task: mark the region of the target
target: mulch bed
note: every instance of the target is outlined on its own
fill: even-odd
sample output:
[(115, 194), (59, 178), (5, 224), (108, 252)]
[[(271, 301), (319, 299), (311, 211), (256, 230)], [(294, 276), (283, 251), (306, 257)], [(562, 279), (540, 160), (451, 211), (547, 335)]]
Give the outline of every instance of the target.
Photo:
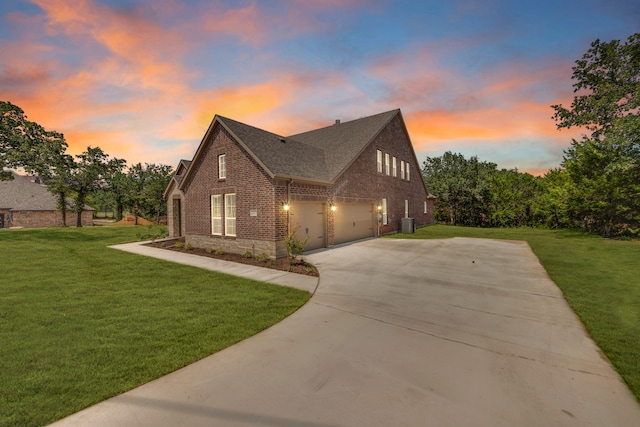
[(253, 257), (249, 258), (239, 254), (228, 253), (220, 254), (213, 252), (209, 252), (204, 249), (198, 248), (175, 247), (176, 242), (184, 243), (183, 239), (173, 239), (147, 243), (148, 246), (179, 252), (239, 263), (265, 268), (275, 269), (294, 273), (318, 277), (319, 273), (316, 267), (304, 261), (298, 260), (290, 262), (287, 258), (283, 258), (275, 260), (269, 259), (265, 261), (259, 260)]

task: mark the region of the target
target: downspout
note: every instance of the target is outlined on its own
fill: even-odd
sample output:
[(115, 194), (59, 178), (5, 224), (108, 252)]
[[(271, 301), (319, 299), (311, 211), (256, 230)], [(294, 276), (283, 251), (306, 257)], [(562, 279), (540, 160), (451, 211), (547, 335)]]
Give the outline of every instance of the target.
[[(290, 189), (293, 182), (293, 181), (292, 177), (287, 184), (287, 203), (291, 208)], [(291, 231), (290, 228), (290, 207), (288, 211), (287, 209), (287, 235), (289, 235)]]

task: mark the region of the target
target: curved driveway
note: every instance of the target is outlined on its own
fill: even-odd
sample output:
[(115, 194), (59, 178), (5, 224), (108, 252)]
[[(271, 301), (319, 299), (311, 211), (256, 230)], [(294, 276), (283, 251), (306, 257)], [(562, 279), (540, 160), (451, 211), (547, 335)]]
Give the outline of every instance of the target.
[(318, 289), (308, 304), (281, 323), (245, 341), (169, 375), (62, 420), (58, 425), (129, 426), (307, 426), (622, 426), (640, 425), (640, 407), (586, 332), (525, 242), (457, 238), (444, 240), (408, 240), (374, 239), (307, 255), (322, 273)]

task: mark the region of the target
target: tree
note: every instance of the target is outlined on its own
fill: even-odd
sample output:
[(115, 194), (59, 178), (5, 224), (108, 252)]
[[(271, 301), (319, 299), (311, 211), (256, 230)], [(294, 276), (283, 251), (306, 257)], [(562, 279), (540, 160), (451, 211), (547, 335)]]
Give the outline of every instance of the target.
[(73, 164), (70, 175), (70, 186), (73, 193), (74, 202), (72, 209), (77, 215), (77, 227), (82, 227), (82, 212), (84, 208), (87, 196), (92, 192), (104, 185), (109, 178), (118, 171), (122, 170), (124, 165), (124, 161), (117, 159), (112, 159), (98, 147), (93, 148), (88, 147), (86, 151), (76, 156), (77, 160), (73, 162)]
[(591, 138), (598, 138), (612, 129), (617, 118), (628, 117), (638, 117), (640, 105), (640, 33), (636, 33), (628, 38), (626, 43), (621, 44), (620, 40), (613, 40), (607, 43), (603, 43), (598, 39), (592, 43), (591, 47), (573, 67), (574, 93), (581, 93), (575, 96), (570, 109), (557, 105), (552, 106), (555, 110), (554, 118), (558, 128), (583, 127), (592, 132)]
[(437, 220), (448, 222), (452, 225), (458, 224), (467, 225), (483, 225), (487, 219), (489, 196), (490, 177), (496, 168), (496, 164), (478, 160), (475, 155), (468, 160), (461, 154), (446, 152), (440, 157), (428, 157), (423, 164), (422, 173), (427, 186), (433, 194), (437, 196), (435, 207), (435, 216)]
[(165, 200), (163, 194), (172, 176), (172, 167), (168, 165), (158, 164), (145, 164), (144, 172), (145, 176), (144, 188), (141, 195), (143, 211), (147, 215), (155, 217), (155, 223), (159, 224), (160, 216), (166, 214), (167, 209)]
[(21, 108), (9, 102), (0, 101), (0, 170), (6, 167), (13, 168), (21, 167), (30, 172), (34, 172), (44, 177), (48, 177), (52, 167), (63, 161), (61, 157), (67, 149), (67, 144), (62, 134), (54, 131), (47, 131), (39, 124), (29, 121)]
[(536, 200), (535, 209), (535, 213), (538, 224), (547, 226), (553, 228), (564, 228), (574, 225), (568, 215), (569, 192), (573, 186), (569, 175), (566, 169), (556, 168), (548, 171), (540, 181), (542, 191)]
[(574, 126), (582, 126), (591, 132), (591, 136), (584, 136), (581, 141), (573, 140), (571, 147), (565, 151), (563, 165), (574, 185), (569, 194), (568, 211), (573, 221), (581, 221), (587, 229), (608, 236), (615, 234), (626, 228), (637, 227), (640, 221), (640, 189), (638, 185), (640, 173), (640, 62), (640, 33), (629, 37), (626, 44), (616, 40), (606, 43), (595, 40), (588, 51), (573, 67), (574, 93), (581, 93), (575, 96), (570, 109), (557, 105), (552, 106), (556, 111), (554, 117), (558, 128), (568, 128)]
[(536, 221), (535, 212), (536, 201), (541, 193), (542, 189), (540, 180), (527, 173), (521, 173), (516, 170), (509, 170), (504, 169), (497, 171), (491, 176), (490, 201), (490, 218), (492, 226), (505, 227), (511, 227), (530, 226), (535, 225)]

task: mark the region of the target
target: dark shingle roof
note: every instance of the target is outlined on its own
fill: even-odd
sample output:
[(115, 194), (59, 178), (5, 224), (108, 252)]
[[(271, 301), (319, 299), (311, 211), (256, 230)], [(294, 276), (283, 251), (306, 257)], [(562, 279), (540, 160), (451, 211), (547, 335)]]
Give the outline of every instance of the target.
[(379, 132), (388, 124), (390, 120), (398, 114), (398, 109), (346, 122), (338, 123), (331, 126), (294, 135), (290, 137), (304, 144), (321, 149), (324, 153), (328, 175), (332, 181), (338, 178), (343, 171), (352, 163)]
[[(36, 211), (40, 210), (47, 211), (57, 211), (57, 198), (42, 185), (32, 182), (28, 178), (12, 172), (14, 180), (0, 181), (0, 208), (18, 211)], [(85, 209), (94, 210), (88, 206), (85, 206)], [(67, 202), (72, 202), (69, 198)]]
[(324, 150), (302, 143), (294, 139), (285, 137), (223, 117), (217, 116), (220, 120), (235, 137), (246, 146), (250, 153), (254, 155), (256, 161), (263, 164), (272, 174), (293, 177), (306, 178), (321, 181), (331, 181), (327, 170)]
[(328, 182), (335, 181), (340, 175), (358, 156), (372, 140), (400, 110), (386, 112), (286, 137), (244, 124), (228, 118), (217, 116), (220, 121), (246, 148), (256, 161), (268, 169), (272, 174)]

